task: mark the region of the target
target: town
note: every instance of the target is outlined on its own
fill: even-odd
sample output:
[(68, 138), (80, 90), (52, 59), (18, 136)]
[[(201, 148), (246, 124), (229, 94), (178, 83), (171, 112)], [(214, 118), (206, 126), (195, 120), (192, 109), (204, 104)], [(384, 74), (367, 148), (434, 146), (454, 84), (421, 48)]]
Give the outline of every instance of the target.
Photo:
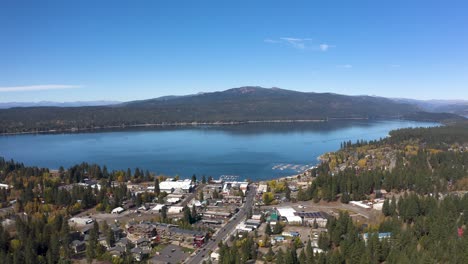
[[(216, 180), (212, 178), (197, 180), (195, 176), (190, 179), (163, 178), (154, 182), (126, 183), (125, 187), (132, 198), (123, 200), (120, 205), (107, 212), (93, 208), (82, 210), (67, 221), (70, 228), (70, 248), (74, 260), (84, 259), (89, 252), (91, 244), (113, 258), (121, 258), (128, 255), (136, 262), (145, 261), (152, 263), (197, 263), (206, 262), (216, 263), (219, 259), (219, 243), (227, 243), (231, 237), (252, 236), (261, 254), (267, 254), (270, 247), (279, 248), (292, 242), (304, 245), (310, 242), (316, 252), (322, 252), (318, 245), (318, 240), (321, 233), (326, 231), (326, 225), (330, 216), (337, 216), (341, 210), (347, 210), (355, 220), (365, 225), (370, 222), (370, 218), (379, 214), (371, 209), (381, 212), (383, 199), (377, 199), (372, 203), (353, 203), (349, 204), (333, 203), (318, 204), (311, 201), (298, 202), (297, 198), (299, 191), (308, 187), (313, 179), (311, 170), (299, 175), (255, 183), (239, 180), (239, 176), (225, 175)], [(60, 186), (59, 189), (72, 191), (75, 186), (99, 192), (102, 187), (98, 181), (86, 178), (82, 182)], [(14, 214), (7, 215), (2, 222), (6, 228), (14, 226)], [(6, 189), (12, 187), (2, 183), (0, 187)], [(118, 186), (119, 182), (113, 182), (112, 186)]]

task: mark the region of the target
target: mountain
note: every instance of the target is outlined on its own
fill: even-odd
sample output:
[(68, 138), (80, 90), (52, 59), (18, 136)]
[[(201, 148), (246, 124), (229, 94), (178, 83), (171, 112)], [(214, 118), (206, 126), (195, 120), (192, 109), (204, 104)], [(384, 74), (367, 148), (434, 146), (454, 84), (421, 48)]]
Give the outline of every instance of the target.
[(65, 102), (60, 102), (44, 101), (40, 101), (38, 102), (3, 102), (5, 103), (0, 102), (0, 109), (5, 109), (17, 107), (42, 107), (47, 106), (66, 107), (70, 107), (91, 106), (97, 106), (112, 105), (121, 103), (122, 102), (114, 101), (87, 101)]
[(400, 99), (394, 99), (396, 102), (413, 104), (419, 107), (425, 111), (437, 113), (451, 113), (463, 116), (468, 117), (468, 100), (422, 100), (408, 99), (404, 99), (398, 98)]
[(266, 88), (249, 86), (226, 90), (221, 92), (204, 93), (184, 96), (169, 96), (146, 100), (128, 102), (120, 104), (107, 106), (59, 107), (39, 107), (13, 108), (0, 110), (0, 133), (12, 133), (57, 130), (62, 131), (81, 129), (88, 129), (156, 124), (175, 124), (195, 122), (202, 123), (217, 123), (259, 121), (324, 120), (336, 118), (350, 119), (365, 118), (373, 119), (382, 118), (407, 118), (418, 120), (438, 121), (457, 117), (450, 114), (435, 114), (424, 112), (417, 106), (384, 98), (368, 96), (350, 96), (328, 93), (313, 93), (301, 92), (276, 88)]

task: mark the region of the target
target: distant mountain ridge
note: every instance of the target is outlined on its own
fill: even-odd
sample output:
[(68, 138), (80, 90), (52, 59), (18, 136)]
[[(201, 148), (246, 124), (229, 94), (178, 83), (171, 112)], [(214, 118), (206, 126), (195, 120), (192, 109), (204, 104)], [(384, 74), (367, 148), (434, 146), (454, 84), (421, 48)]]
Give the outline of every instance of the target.
[(166, 125), (200, 123), (208, 124), (219, 123), (308, 121), (325, 121), (329, 119), (393, 119), (397, 118), (432, 121), (439, 121), (458, 117), (452, 114), (440, 114), (424, 112), (418, 106), (381, 97), (363, 96), (351, 96), (328, 93), (301, 92), (276, 88), (265, 88), (254, 86), (247, 86), (218, 92), (202, 93), (183, 96), (168, 96), (145, 100), (127, 102), (119, 104), (103, 106), (61, 107), (31, 107), (6, 109), (0, 110), (0, 133), (17, 133), (41, 131), (64, 131), (147, 125)]
[(101, 100), (99, 101), (86, 101), (64, 102), (45, 101), (33, 102), (0, 102), (0, 109), (4, 109), (18, 107), (45, 107), (49, 106), (62, 107), (69, 107), (92, 106), (97, 106), (112, 105), (122, 103), (118, 101), (111, 101)]
[(425, 111), (439, 113), (451, 113), (463, 116), (468, 117), (468, 100), (420, 100), (412, 99), (399, 98), (393, 99), (397, 102), (408, 103), (416, 105)]

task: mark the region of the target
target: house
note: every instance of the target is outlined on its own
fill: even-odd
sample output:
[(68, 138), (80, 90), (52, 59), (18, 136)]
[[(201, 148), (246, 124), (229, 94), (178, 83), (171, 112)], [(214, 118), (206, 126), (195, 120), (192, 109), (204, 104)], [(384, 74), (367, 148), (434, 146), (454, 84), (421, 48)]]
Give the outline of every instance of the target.
[(140, 247), (136, 247), (132, 249), (131, 248), (131, 253), (136, 261), (141, 261), (145, 258), (149, 256), (150, 250), (146, 249), (138, 248)]
[(0, 189), (8, 189), (11, 187), (7, 184), (0, 183)]
[(249, 219), (244, 222), (247, 228), (248, 227), (253, 227), (251, 228), (257, 229), (261, 224), (261, 222), (262, 221), (258, 220)]
[(234, 204), (242, 204), (243, 198), (244, 197), (239, 196), (228, 195), (224, 196), (222, 200), (223, 200), (223, 203)]
[(84, 251), (86, 248), (86, 243), (83, 241), (75, 240), (71, 242), (71, 246), (74, 252), (77, 253)]
[(131, 241), (136, 244), (142, 238), (150, 239), (152, 240), (156, 238), (157, 234), (157, 230), (155, 225), (149, 222), (144, 222), (137, 224), (127, 223), (126, 227), (127, 231), (127, 238)]
[[(381, 233), (377, 233), (378, 238), (380, 241), (384, 239), (391, 238), (392, 233), (388, 232), (379, 232)], [(372, 234), (373, 233), (364, 233), (363, 236), (364, 241), (367, 242), (367, 241)]]
[(128, 239), (126, 238), (122, 238), (120, 239), (115, 242), (115, 246), (122, 247), (122, 248), (127, 249), (127, 247), (130, 243)]
[(117, 241), (121, 238), (123, 231), (119, 226), (115, 225), (111, 225), (110, 228), (112, 231), (114, 235), (115, 241)]
[(148, 238), (144, 237), (142, 237), (138, 239), (135, 244), (136, 244), (137, 247), (144, 249), (151, 249), (151, 242)]
[(263, 193), (268, 191), (268, 185), (266, 184), (259, 184), (257, 191), (257, 193), (262, 194), (263, 194)]
[(196, 247), (202, 247), (206, 241), (205, 240), (205, 236), (203, 235), (197, 235), (194, 237), (193, 244)]
[(262, 216), (261, 214), (253, 214), (251, 218), (251, 219), (256, 220), (261, 220)]
[(85, 226), (82, 230), (81, 228), (81, 233), (84, 235), (89, 235), (90, 232), (93, 228), (93, 226)]
[(126, 248), (119, 246), (115, 246), (111, 248), (108, 251), (111, 256), (116, 257), (121, 257), (126, 252)]
[(202, 214), (204, 218), (230, 218), (232, 215), (232, 213), (226, 212), (208, 211), (204, 212)]
[(219, 261), (220, 255), (220, 254), (216, 252), (212, 252), (214, 253), (211, 253), (210, 258), (211, 256), (211, 259), (215, 261)]
[(150, 208), (149, 204), (145, 203), (146, 204), (142, 204), (138, 209), (138, 210), (142, 210), (146, 211), (150, 209)]

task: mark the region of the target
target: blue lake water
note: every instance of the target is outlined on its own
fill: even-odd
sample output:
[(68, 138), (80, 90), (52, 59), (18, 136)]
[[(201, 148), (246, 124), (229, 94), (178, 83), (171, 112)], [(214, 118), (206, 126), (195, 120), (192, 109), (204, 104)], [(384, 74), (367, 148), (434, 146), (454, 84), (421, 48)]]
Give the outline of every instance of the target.
[(110, 169), (133, 169), (137, 167), (154, 172), (172, 176), (177, 174), (184, 178), (191, 177), (192, 174), (212, 176), (216, 178), (223, 174), (234, 175), (253, 180), (266, 179), (295, 174), (298, 170), (317, 164), (317, 157), (323, 153), (336, 150), (340, 147), (341, 142), (349, 140), (355, 141), (359, 139), (370, 140), (387, 136), (390, 130), (408, 127), (425, 127), (439, 125), (434, 123), (395, 120), (391, 121), (371, 121), (355, 120), (353, 121), (334, 121), (323, 123), (280, 123), (194, 127), (172, 127), (145, 129), (136, 129), (116, 131), (105, 131), (94, 133), (56, 134), (0, 136), (0, 155), (7, 159), (13, 159), (31, 165), (51, 168), (66, 167), (85, 161), (105, 165)]

